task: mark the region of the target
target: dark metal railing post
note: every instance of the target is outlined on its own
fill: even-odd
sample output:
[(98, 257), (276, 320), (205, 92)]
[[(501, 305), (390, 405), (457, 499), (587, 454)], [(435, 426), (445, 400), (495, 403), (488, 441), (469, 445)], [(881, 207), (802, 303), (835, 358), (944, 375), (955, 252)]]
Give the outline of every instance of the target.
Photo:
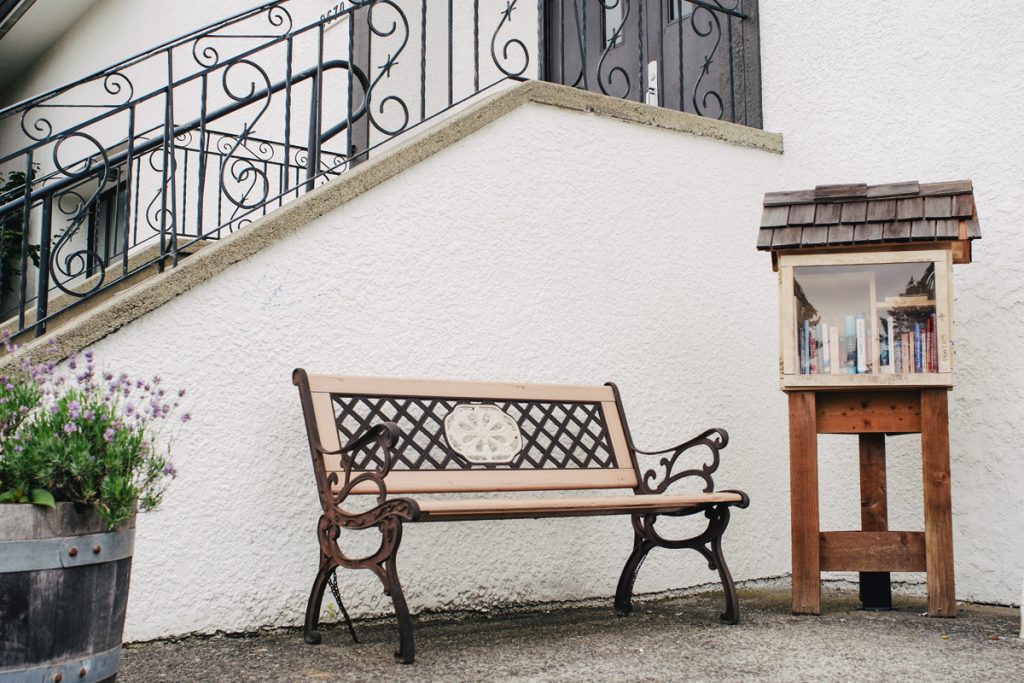
[[(26, 156), (24, 195), (24, 204), (22, 212), (22, 235), (20, 261), (18, 306), (18, 330), (25, 329), (25, 315), (28, 277), (29, 239), (31, 223), (31, 189), (34, 179), (34, 156), (31, 149)], [(6, 284), (6, 278), (2, 281)]]
[(52, 209), (53, 195), (48, 195), (43, 199), (41, 219), (40, 248), (39, 256), (40, 263), (37, 275), (37, 293), (35, 334), (38, 338), (46, 332), (46, 324), (44, 320), (48, 313), (48, 298), (50, 274), (52, 227)]
[[(126, 194), (125, 205), (126, 209), (125, 224), (121, 254), (122, 276), (126, 276), (128, 272), (128, 254), (130, 247), (130, 224), (135, 222), (137, 226), (137, 213), (138, 209), (137, 190), (133, 193), (132, 183), (135, 178), (135, 174), (133, 170), (136, 116), (135, 106), (129, 108), (128, 137), (128, 145), (125, 166), (125, 190)], [(136, 202), (135, 211), (132, 210), (132, 201), (134, 195)]]
[(171, 265), (176, 267), (178, 260), (178, 244), (177, 235), (179, 228), (179, 219), (177, 208), (176, 162), (175, 157), (174, 95), (173, 60), (172, 50), (168, 49), (167, 54), (168, 83), (167, 92), (167, 107), (165, 124), (164, 145), (170, 167), (165, 162), (165, 174), (169, 175), (169, 188), (171, 199), (169, 245), (171, 253)]
[(306, 181), (306, 191), (312, 190), (314, 186), (314, 179), (319, 174), (320, 160), (322, 103), (323, 87), (324, 41), (324, 26), (320, 23), (318, 33), (318, 47), (316, 72), (312, 82), (309, 131), (308, 140), (308, 151)]

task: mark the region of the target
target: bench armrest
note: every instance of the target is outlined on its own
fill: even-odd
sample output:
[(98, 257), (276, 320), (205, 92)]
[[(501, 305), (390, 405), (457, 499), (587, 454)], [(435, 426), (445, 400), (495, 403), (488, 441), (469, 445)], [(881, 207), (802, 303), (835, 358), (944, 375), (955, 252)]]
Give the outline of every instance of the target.
[[(384, 422), (367, 429), (354, 437), (344, 446), (338, 450), (327, 450), (318, 441), (313, 447), (321, 456), (330, 455), (341, 455), (341, 463), (344, 468), (344, 479), (338, 492), (332, 496), (334, 504), (338, 505), (349, 496), (354, 488), (360, 484), (368, 482), (376, 486), (378, 502), (382, 504), (388, 495), (384, 479), (390, 471), (393, 462), (392, 449), (401, 435), (401, 431), (395, 422)], [(375, 470), (361, 472), (353, 478), (352, 471), (354, 460), (352, 454), (366, 447), (374, 442), (379, 446), (383, 462)], [(339, 484), (338, 472), (331, 472), (327, 478), (328, 487), (333, 487)]]
[[(728, 443), (728, 434), (724, 429), (712, 428), (693, 438), (674, 447), (657, 451), (646, 451), (634, 449), (635, 454), (650, 455), (664, 455), (658, 463), (664, 470), (651, 469), (645, 472), (640, 479), (638, 489), (641, 493), (650, 494), (664, 493), (670, 485), (686, 477), (697, 477), (704, 482), (704, 492), (714, 492), (714, 483), (712, 475), (718, 468), (720, 461), (720, 452)], [(698, 469), (689, 469), (675, 472), (677, 463), (684, 452), (701, 446), (707, 447), (711, 454), (711, 461), (703, 465)]]

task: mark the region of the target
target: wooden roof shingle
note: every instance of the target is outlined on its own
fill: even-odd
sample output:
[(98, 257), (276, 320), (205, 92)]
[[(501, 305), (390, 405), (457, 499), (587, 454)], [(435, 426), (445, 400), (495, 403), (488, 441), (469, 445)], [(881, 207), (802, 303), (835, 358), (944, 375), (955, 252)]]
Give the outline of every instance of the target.
[(973, 195), (973, 183), (969, 180), (932, 183), (904, 182), (869, 186), (865, 184), (820, 185), (811, 190), (766, 193), (757, 244), (759, 250), (795, 249), (802, 247), (843, 246), (892, 242), (943, 241), (962, 239), (960, 224), (964, 222), (967, 241), (981, 237)]

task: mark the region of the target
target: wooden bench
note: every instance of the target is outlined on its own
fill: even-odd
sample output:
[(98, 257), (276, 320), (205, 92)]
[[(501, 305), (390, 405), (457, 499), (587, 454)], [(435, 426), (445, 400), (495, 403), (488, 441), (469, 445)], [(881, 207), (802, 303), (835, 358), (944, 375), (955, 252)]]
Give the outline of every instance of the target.
[[(718, 573), (726, 596), (722, 620), (737, 624), (739, 616), (735, 587), (724, 559), (721, 542), (733, 506), (745, 508), (750, 501), (742, 491), (715, 491), (712, 477), (729, 437), (723, 429), (710, 429), (678, 446), (653, 453), (634, 448), (616, 386), (566, 386), (428, 381), (310, 375), (298, 368), (292, 378), (299, 390), (322, 512), (318, 526), (320, 562), (306, 609), (304, 639), (319, 644), (318, 621), (324, 590), (329, 584), (355, 640), (355, 633), (339, 594), (334, 574), (337, 567), (370, 569), (383, 582), (384, 592), (392, 598), (399, 628), (398, 660), (410, 664), (415, 656), (412, 624), (397, 573), (396, 557), (405, 523), (620, 514), (632, 514), (633, 546), (620, 575), (614, 602), (618, 614), (630, 613), (633, 585), (640, 565), (653, 547), (688, 548), (698, 551)], [(691, 538), (668, 540), (654, 529), (658, 516), (683, 516), (704, 513), (708, 526)], [(381, 535), (380, 548), (368, 557), (350, 557), (337, 540), (341, 529), (377, 529)], [(569, 497), (403, 497), (420, 495), (496, 492), (577, 492)], [(695, 468), (683, 469), (683, 453), (698, 447), (705, 449)], [(641, 473), (636, 455), (660, 456), (658, 469)], [(668, 487), (693, 477), (695, 492), (668, 492)], [(358, 513), (351, 506), (361, 496), (376, 496)], [(628, 495), (610, 495), (597, 489), (633, 489)]]

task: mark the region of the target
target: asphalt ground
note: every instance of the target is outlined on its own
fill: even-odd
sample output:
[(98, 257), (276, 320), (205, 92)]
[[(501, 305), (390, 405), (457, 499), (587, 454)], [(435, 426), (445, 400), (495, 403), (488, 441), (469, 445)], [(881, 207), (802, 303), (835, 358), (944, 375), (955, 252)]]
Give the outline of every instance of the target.
[(923, 598), (895, 596), (893, 612), (859, 611), (855, 591), (825, 591), (821, 617), (791, 615), (788, 589), (741, 589), (741, 625), (720, 624), (721, 594), (716, 592), (638, 601), (630, 617), (617, 617), (609, 605), (544, 605), (530, 609), (419, 616), (415, 626), (417, 657), (414, 665), (399, 665), (392, 658), (398, 636), (392, 620), (382, 619), (356, 623), (360, 644), (353, 644), (344, 625), (324, 627), (322, 645), (305, 645), (299, 630), (281, 630), (243, 635), (219, 635), (126, 645), (117, 682), (324, 681), (1009, 681), (1024, 682), (1024, 640), (1018, 639), (1019, 609), (962, 604), (956, 619), (928, 619)]

